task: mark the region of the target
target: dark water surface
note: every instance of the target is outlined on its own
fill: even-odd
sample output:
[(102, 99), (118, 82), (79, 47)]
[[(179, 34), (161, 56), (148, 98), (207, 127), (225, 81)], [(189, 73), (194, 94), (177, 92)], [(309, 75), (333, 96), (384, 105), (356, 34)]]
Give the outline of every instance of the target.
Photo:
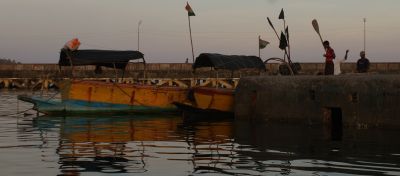
[(15, 115), (18, 111), (29, 109), (31, 105), (17, 101), (16, 96), (24, 92), (0, 91), (0, 161), (1, 175), (400, 175), (400, 130), (344, 130), (342, 141), (331, 141), (329, 132), (323, 128), (295, 126), (291, 125), (252, 124), (230, 120), (207, 121), (193, 120), (183, 120), (180, 116), (157, 115), (117, 116), (37, 117), (33, 110)]

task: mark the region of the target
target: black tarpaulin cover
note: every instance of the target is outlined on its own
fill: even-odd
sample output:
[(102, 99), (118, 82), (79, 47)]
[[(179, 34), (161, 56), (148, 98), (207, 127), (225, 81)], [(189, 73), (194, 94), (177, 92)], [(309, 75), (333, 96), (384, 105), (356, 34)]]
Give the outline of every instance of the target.
[(114, 63), (116, 68), (120, 69), (124, 69), (129, 61), (130, 60), (143, 59), (143, 54), (138, 51), (130, 51), (102, 50), (83, 50), (71, 51), (67, 51), (63, 49), (60, 54), (59, 66), (71, 66), (68, 56), (70, 56), (72, 61), (72, 65), (75, 66), (92, 65), (109, 67), (114, 69)]
[(259, 57), (255, 56), (232, 55), (225, 55), (213, 53), (202, 53), (197, 57), (195, 62), (192, 67), (194, 69), (202, 67), (213, 67), (216, 69), (239, 70), (237, 69), (252, 68), (262, 70), (266, 70), (265, 66), (263, 62)]

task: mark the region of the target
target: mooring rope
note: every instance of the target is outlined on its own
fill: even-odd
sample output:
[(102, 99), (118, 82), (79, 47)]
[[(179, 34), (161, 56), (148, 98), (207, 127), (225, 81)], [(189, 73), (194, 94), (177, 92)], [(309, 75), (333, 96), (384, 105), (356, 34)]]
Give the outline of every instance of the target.
[(47, 99), (46, 102), (47, 102), (51, 100), (62, 91), (59, 91), (54, 94), (55, 95), (49, 96), (51, 97)]
[[(119, 90), (120, 88), (120, 92), (121, 91), (128, 97), (132, 98), (132, 96), (130, 95), (124, 90), (116, 83), (113, 83), (115, 87), (116, 86)], [(141, 103), (137, 100), (133, 99), (133, 101), (138, 103), (140, 105), (145, 105)]]

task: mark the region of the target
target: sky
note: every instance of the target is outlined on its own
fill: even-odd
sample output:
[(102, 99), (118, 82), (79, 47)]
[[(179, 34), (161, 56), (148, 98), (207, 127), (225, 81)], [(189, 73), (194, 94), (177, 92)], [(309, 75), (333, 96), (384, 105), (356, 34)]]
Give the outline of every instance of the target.
[[(323, 40), (329, 40), (338, 57), (343, 57), (346, 49), (350, 49), (349, 62), (355, 62), (359, 57), (359, 52), (364, 48), (364, 23), (362, 19), (366, 18), (366, 53), (371, 62), (400, 62), (400, 57), (397, 52), (400, 48), (400, 0), (190, 0), (189, 3), (197, 16), (190, 17), (195, 57), (202, 53), (217, 53), (231, 55), (258, 55), (258, 36), (271, 43), (266, 48), (261, 50), (261, 56), (263, 60), (273, 57), (283, 57), (283, 53), (278, 47), (279, 43), (275, 34), (267, 21), (267, 16), (271, 19), (278, 32), (283, 29), (283, 21), (278, 19), (279, 13), (283, 7), (285, 13), (286, 23), (289, 27), (292, 61), (297, 62), (323, 62), (323, 49), (319, 38), (311, 24), (312, 19), (317, 19)], [(187, 12), (184, 8), (187, 0), (0, 0), (0, 58), (14, 59), (23, 63), (57, 63), (60, 49), (69, 40), (76, 37), (81, 41), (81, 49), (138, 50), (138, 22), (143, 21), (139, 27), (140, 43), (140, 51), (144, 53), (146, 61), (152, 63), (184, 63), (187, 57), (192, 62)]]

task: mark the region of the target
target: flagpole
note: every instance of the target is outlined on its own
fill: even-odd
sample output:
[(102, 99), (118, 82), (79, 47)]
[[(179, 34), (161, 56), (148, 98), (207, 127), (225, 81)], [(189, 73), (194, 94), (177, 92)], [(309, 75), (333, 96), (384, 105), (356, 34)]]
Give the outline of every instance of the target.
[(286, 28), (286, 20), (284, 18), (283, 20), (284, 24), (283, 22), (284, 26), (282, 27), (284, 27), (283, 30), (287, 29)]
[(258, 44), (259, 44), (258, 48), (258, 52), (259, 58), (261, 58), (260, 49), (261, 51), (260, 46), (260, 39), (261, 39), (259, 34), (258, 40)]
[[(284, 17), (283, 19), (284, 24), (283, 28), (284, 26), (283, 30), (286, 31), (286, 21)], [(290, 52), (288, 52), (288, 54), (287, 55), (289, 61), (290, 59)], [(288, 41), (287, 37), (287, 33), (285, 32), (286, 37), (286, 41)], [(288, 51), (289, 49), (289, 48), (288, 46)], [(288, 45), (289, 46), (289, 42)]]
[(138, 23), (138, 32), (137, 36), (138, 34), (137, 39), (137, 43), (138, 49), (137, 50), (139, 51), (140, 46), (139, 48), (140, 44), (140, 31), (141, 19)]
[(288, 51), (288, 57), (287, 55), (289, 62), (291, 59), (290, 45), (289, 38), (289, 33), (288, 35), (289, 31), (287, 29), (287, 33), (286, 30), (288, 27), (286, 25), (286, 21), (287, 20), (283, 19), (284, 23), (284, 28), (286, 35), (287, 42), (288, 46), (287, 45)]
[(364, 53), (366, 53), (366, 18), (363, 19), (364, 25)]
[(190, 38), (191, 45), (192, 55), (192, 63), (194, 63), (194, 51), (193, 46), (192, 35), (191, 28), (190, 15), (188, 15), (189, 26)]

